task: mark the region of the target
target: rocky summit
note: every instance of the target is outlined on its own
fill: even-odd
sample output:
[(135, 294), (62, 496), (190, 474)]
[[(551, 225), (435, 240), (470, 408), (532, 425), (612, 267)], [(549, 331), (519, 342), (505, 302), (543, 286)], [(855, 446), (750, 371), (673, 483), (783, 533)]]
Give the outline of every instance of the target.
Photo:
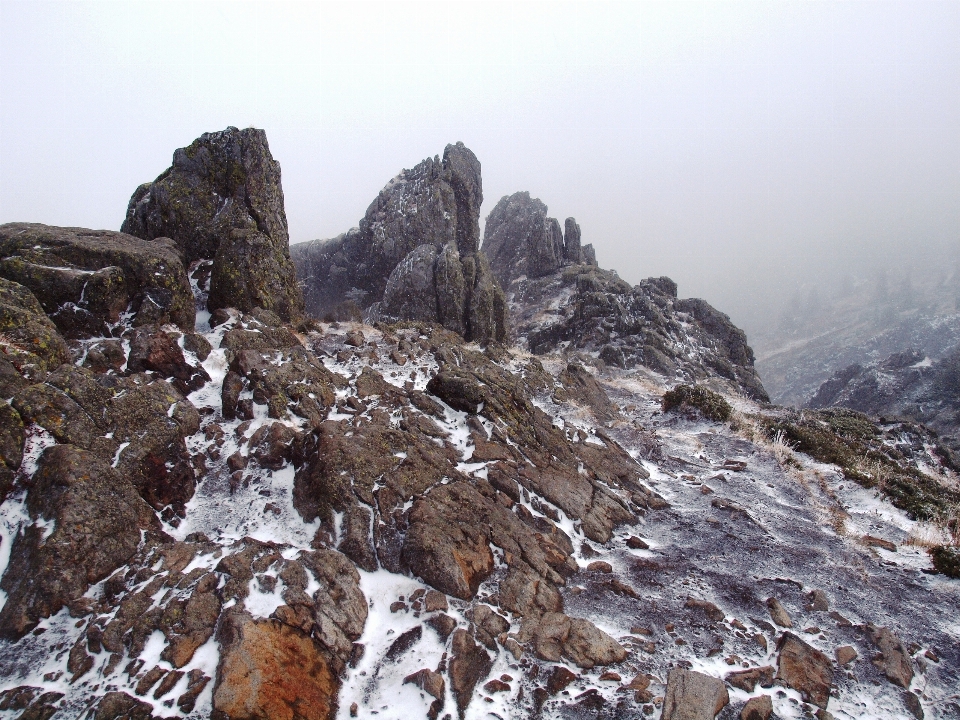
[[(794, 410), (766, 404), (743, 333), (703, 301), (679, 301), (673, 282), (660, 277), (631, 288), (593, 263), (573, 218), (563, 232), (529, 196), (512, 196), (488, 231), (503, 252), (487, 261), (478, 248), (479, 162), (460, 144), (404, 173), (383, 190), (357, 232), (294, 252), (314, 321), (300, 318), (296, 283), (283, 301), (257, 303), (263, 289), (221, 283), (217, 303), (204, 279), (245, 267), (262, 247), (281, 258), (279, 168), (266, 162), (263, 132), (229, 130), (203, 137), (175, 156), (174, 167), (135, 199), (128, 224), (153, 217), (155, 236), (23, 224), (0, 228), (0, 717), (161, 720), (622, 718), (700, 719), (960, 718), (958, 470), (936, 435), (919, 423), (880, 421), (850, 409)], [(262, 238), (236, 260), (221, 250), (235, 237)], [(513, 311), (518, 343), (506, 335), (508, 310)], [(496, 281), (505, 267), (510, 305)], [(205, 213), (212, 202), (230, 219)]]
[(437, 323), (477, 343), (502, 342), (507, 340), (508, 318), (503, 294), (480, 250), (479, 211), (483, 199), (480, 163), (474, 154), (461, 143), (446, 146), (443, 157), (427, 158), (411, 170), (404, 170), (389, 182), (371, 204), (358, 227), (332, 239), (294, 245), (291, 254), (303, 287), (307, 310), (316, 317), (330, 319), (411, 320)]
[(204, 134), (188, 146), (175, 151), (172, 165), (152, 182), (139, 186), (131, 197), (121, 231), (144, 239), (171, 238), (180, 252), (185, 266), (208, 293), (208, 310), (233, 306), (247, 312), (260, 306), (287, 320), (296, 320), (303, 312), (302, 295), (296, 287), (295, 272), (289, 258), (289, 241), (279, 164), (272, 158), (264, 131), (252, 128), (241, 130), (231, 127), (223, 131)]
[(643, 367), (669, 379), (717, 383), (761, 402), (770, 400), (754, 367), (754, 355), (743, 332), (728, 317), (700, 299), (678, 299), (676, 284), (668, 278), (650, 278), (632, 287), (614, 272), (598, 268), (592, 245), (581, 245), (581, 230), (574, 218), (567, 218), (563, 235), (556, 219), (547, 217), (547, 206), (524, 191), (502, 198), (487, 218), (482, 249), (506, 293), (517, 344), (535, 353), (564, 352), (586, 352), (607, 365), (622, 368)]

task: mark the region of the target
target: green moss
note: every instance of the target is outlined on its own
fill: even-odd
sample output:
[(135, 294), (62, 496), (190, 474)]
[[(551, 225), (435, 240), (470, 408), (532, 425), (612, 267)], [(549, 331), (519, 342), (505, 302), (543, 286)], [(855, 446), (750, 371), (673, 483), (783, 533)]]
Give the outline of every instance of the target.
[(725, 423), (730, 417), (732, 408), (721, 395), (701, 386), (681, 384), (666, 393), (662, 400), (662, 408), (664, 412), (680, 409), (694, 409), (707, 419)]

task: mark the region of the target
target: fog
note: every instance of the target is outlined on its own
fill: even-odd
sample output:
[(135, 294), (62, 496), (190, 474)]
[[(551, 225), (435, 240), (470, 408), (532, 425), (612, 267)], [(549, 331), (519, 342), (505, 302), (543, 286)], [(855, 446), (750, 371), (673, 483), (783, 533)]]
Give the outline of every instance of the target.
[(960, 3), (457, 3), (53, 3), (0, 1), (0, 220), (119, 229), (131, 192), (169, 166), (172, 153), (202, 133), (231, 125), (263, 127), (281, 167), (292, 243), (336, 235), (356, 224), (377, 192), (395, 174), (461, 139), (482, 161), (486, 215), (502, 195), (529, 189), (560, 219), (575, 215), (601, 264), (633, 282), (651, 275), (669, 275), (679, 283), (681, 296), (703, 296), (751, 332), (776, 316), (802, 286), (834, 287), (844, 275), (876, 276), (879, 272), (952, 266), (960, 259)]

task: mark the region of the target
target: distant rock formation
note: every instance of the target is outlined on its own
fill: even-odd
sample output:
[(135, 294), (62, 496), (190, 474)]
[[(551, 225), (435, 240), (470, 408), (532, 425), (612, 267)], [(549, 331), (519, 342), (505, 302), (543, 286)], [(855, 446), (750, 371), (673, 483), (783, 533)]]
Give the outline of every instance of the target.
[(461, 143), (446, 146), (442, 160), (429, 157), (411, 170), (405, 170), (388, 183), (368, 209), (358, 227), (330, 240), (314, 241), (293, 246), (290, 253), (304, 287), (307, 311), (318, 317), (331, 316), (342, 319), (362, 313), (373, 321), (419, 320), (437, 322), (471, 340), (505, 342), (507, 335), (507, 313), (503, 294), (480, 250), (479, 209), (483, 199), (479, 160)]
[(501, 198), (486, 220), (483, 249), (500, 284), (505, 288), (517, 277), (539, 278), (552, 273), (567, 264), (597, 264), (592, 245), (581, 248), (581, 230), (573, 217), (565, 220), (565, 232), (561, 233), (559, 223), (556, 219), (547, 216), (548, 208), (540, 199), (530, 197), (529, 192), (523, 191)]
[(173, 243), (166, 238), (151, 243), (119, 232), (78, 228), (65, 228), (28, 223), (10, 223), (0, 226), (0, 276), (24, 286), (32, 292), (65, 338), (76, 338), (111, 334), (110, 326), (116, 326), (124, 314), (131, 318), (134, 325), (174, 323), (186, 331), (193, 331), (195, 316), (194, 297), (182, 263)]
[(807, 404), (812, 408), (846, 407), (872, 416), (921, 422), (940, 433), (953, 451), (960, 450), (960, 442), (957, 437), (960, 426), (960, 346), (938, 361), (930, 361), (920, 350), (909, 350), (891, 355), (885, 360), (864, 365), (852, 364), (837, 372), (821, 386)]
[(525, 192), (503, 197), (487, 218), (483, 250), (506, 293), (518, 343), (539, 354), (565, 348), (592, 353), (606, 364), (626, 369), (642, 365), (668, 377), (696, 381), (717, 379), (761, 402), (769, 399), (755, 370), (753, 353), (742, 330), (733, 325), (728, 317), (700, 299), (678, 299), (676, 283), (665, 277), (648, 279), (633, 288), (615, 273), (598, 267), (592, 245), (581, 246), (581, 230), (573, 217), (565, 220), (565, 234), (561, 237), (557, 220), (547, 217), (547, 205)]
[(173, 238), (187, 266), (198, 261), (213, 261), (207, 308), (235, 307), (246, 312), (262, 307), (289, 321), (303, 314), (303, 299), (289, 255), (289, 240), (279, 164), (272, 156), (263, 129), (230, 127), (223, 131), (204, 134), (188, 146), (175, 151), (172, 165), (153, 182), (140, 185), (130, 200), (121, 231), (148, 240), (163, 237)]

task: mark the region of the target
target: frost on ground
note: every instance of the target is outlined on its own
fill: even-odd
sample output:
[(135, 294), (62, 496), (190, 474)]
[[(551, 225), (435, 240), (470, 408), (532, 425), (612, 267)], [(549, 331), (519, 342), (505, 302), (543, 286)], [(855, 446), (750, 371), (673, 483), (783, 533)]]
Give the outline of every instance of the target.
[[(86, 717), (105, 692), (124, 692), (158, 717), (210, 718), (224, 673), (223, 622), (243, 612), (251, 623), (273, 623), (298, 602), (312, 602), (331, 647), (340, 642), (338, 717), (389, 718), (437, 717), (521, 718), (659, 717), (670, 669), (684, 668), (727, 681), (730, 702), (719, 717), (734, 718), (748, 698), (768, 693), (778, 718), (810, 718), (816, 707), (789, 683), (731, 684), (731, 673), (779, 665), (778, 645), (787, 630), (829, 659), (833, 683), (826, 709), (836, 718), (911, 718), (905, 691), (910, 690), (927, 717), (960, 717), (960, 582), (934, 574), (922, 544), (911, 543), (924, 529), (876, 493), (845, 479), (836, 468), (795, 453), (796, 466), (783, 463), (772, 446), (751, 440), (729, 426), (659, 410), (662, 379), (641, 369), (593, 371), (612, 404), (613, 420), (597, 421), (596, 397), (578, 396), (559, 380), (567, 359), (512, 351), (479, 360), (478, 348), (437, 345), (437, 338), (419, 327), (384, 330), (357, 324), (326, 326), (302, 339), (334, 386), (320, 418), (278, 411), (252, 381), (232, 401), (247, 408), (229, 418), (222, 403), (228, 375), (238, 364), (236, 352), (220, 345), (230, 330), (269, 331), (236, 315), (202, 334), (213, 348), (204, 360), (186, 350), (187, 362), (203, 368), (210, 379), (187, 395), (202, 420), (184, 444), (202, 469), (182, 517), (163, 521), (171, 545), (142, 546), (128, 566), (89, 587), (87, 611), (63, 608), (17, 642), (0, 641), (0, 692), (25, 685), (58, 695), (56, 717)], [(490, 563), (468, 599), (437, 592), (424, 578), (442, 556), (416, 566), (406, 534), (433, 500), (468, 485), (495, 499), (483, 512), (533, 544), (550, 535), (562, 552), (554, 561), (563, 617), (585, 622), (624, 651), (624, 659), (574, 661), (576, 650), (549, 651), (523, 616), (509, 609), (505, 588), (516, 561), (495, 536), (484, 539), (469, 562)], [(480, 374), (488, 390), (521, 379), (532, 393), (526, 413), (545, 413), (553, 440), (570, 449), (569, 477), (594, 477), (588, 459), (620, 447), (637, 480), (597, 479), (590, 502), (609, 495), (627, 513), (611, 524), (608, 539), (547, 482), (519, 489), (514, 499), (499, 490), (498, 467), (518, 456), (517, 468), (535, 468), (512, 414), (523, 402), (494, 395), (468, 409), (449, 388), (468, 371)], [(370, 499), (396, 495), (396, 509), (357, 531), (357, 518), (377, 504), (330, 505), (298, 495), (301, 468), (319, 468), (335, 447), (359, 494), (366, 465), (388, 462), (371, 481)], [(5, 570), (13, 539), (29, 525), (53, 532), (24, 509), (25, 492), (41, 451), (54, 442), (49, 433), (31, 425), (17, 487), (0, 507), (0, 568)], [(357, 571), (362, 621), (354, 637), (336, 634), (350, 622), (334, 618), (350, 573), (327, 576), (336, 547), (358, 565), (368, 561), (357, 548), (374, 548), (374, 566)], [(889, 628), (902, 642), (913, 674), (906, 688), (893, 683), (872, 659), (880, 652), (869, 628)], [(193, 637), (172, 619), (138, 631), (138, 617), (172, 617), (201, 595), (214, 610), (191, 610), (208, 625)], [(416, 461), (436, 475), (407, 498), (391, 478)], [(322, 424), (329, 430), (324, 450), (296, 445)], [(294, 354), (264, 349), (261, 362), (280, 369)], [(480, 671), (465, 669), (455, 642), (468, 642)], [(778, 625), (767, 605), (772, 597), (781, 605), (792, 627)], [(350, 458), (351, 452), (369, 452), (371, 436), (384, 445), (380, 455)], [(843, 646), (853, 647), (857, 658), (840, 665), (834, 655)], [(177, 647), (195, 641), (187, 662), (177, 661)], [(735, 399), (738, 411), (765, 412), (748, 400)], [(453, 379), (445, 389), (429, 382), (444, 371)], [(475, 523), (469, 512), (446, 520), (451, 525)], [(102, 627), (103, 641), (93, 642), (87, 627)], [(0, 718), (18, 718), (23, 710), (5, 707)], [(399, 437), (418, 439), (407, 447), (389, 445)], [(282, 439), (276, 448), (265, 438), (271, 429)]]

